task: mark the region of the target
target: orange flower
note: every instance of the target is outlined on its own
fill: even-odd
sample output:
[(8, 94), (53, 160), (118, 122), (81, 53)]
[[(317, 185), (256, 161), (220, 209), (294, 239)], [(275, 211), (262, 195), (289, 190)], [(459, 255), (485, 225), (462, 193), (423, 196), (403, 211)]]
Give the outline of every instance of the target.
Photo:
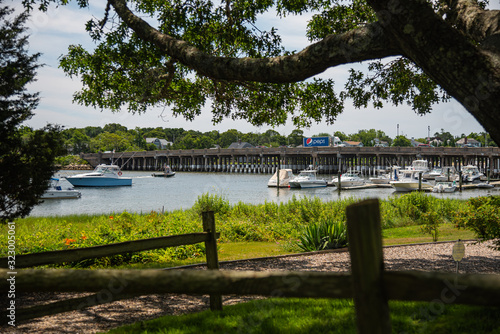
[(113, 219), (113, 216), (110, 216), (109, 219)]
[(81, 240), (85, 240), (88, 238), (84, 235), (83, 234), (81, 238), (83, 239)]
[(66, 238), (65, 240), (65, 244), (68, 245), (72, 244), (70, 243), (77, 241), (73, 239), (70, 239)]

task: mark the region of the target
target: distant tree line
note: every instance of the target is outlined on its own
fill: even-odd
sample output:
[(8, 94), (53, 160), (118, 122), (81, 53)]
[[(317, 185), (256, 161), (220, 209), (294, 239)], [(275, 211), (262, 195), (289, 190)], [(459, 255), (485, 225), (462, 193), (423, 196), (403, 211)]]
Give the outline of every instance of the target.
[[(68, 154), (91, 153), (110, 151), (129, 151), (152, 150), (158, 149), (154, 144), (146, 143), (146, 138), (153, 138), (164, 139), (172, 143), (168, 149), (203, 149), (216, 147), (225, 148), (237, 141), (247, 142), (255, 146), (270, 147), (286, 146), (291, 147), (302, 145), (304, 136), (303, 130), (293, 130), (289, 135), (281, 134), (274, 130), (268, 130), (262, 133), (244, 133), (234, 129), (221, 132), (215, 130), (204, 132), (179, 128), (140, 128), (130, 129), (120, 124), (112, 123), (102, 127), (88, 126), (84, 128), (71, 128), (62, 130), (63, 144)], [(361, 130), (353, 134), (346, 134), (339, 131), (332, 133), (320, 133), (311, 136), (335, 136), (344, 141), (351, 141), (362, 142), (365, 147), (373, 146), (378, 142), (386, 142), (390, 146), (411, 146), (411, 140), (402, 135), (393, 139), (380, 130), (371, 129), (369, 130)], [(441, 129), (441, 133), (436, 132), (430, 139), (437, 139), (441, 142), (440, 146), (454, 146), (457, 140), (466, 136), (464, 133), (457, 137)], [(495, 146), (493, 141), (483, 133), (471, 133), (466, 137), (478, 140), (483, 147), (486, 139), (488, 146)], [(416, 138), (416, 142), (427, 143), (427, 138)], [(29, 132), (29, 128), (25, 128), (24, 132)]]

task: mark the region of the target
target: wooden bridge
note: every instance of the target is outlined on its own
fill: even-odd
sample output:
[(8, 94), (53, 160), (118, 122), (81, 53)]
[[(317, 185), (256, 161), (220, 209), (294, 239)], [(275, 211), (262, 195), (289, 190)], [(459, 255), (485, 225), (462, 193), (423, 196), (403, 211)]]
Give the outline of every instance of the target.
[(120, 166), (125, 170), (159, 170), (166, 164), (171, 166), (175, 171), (219, 172), (260, 173), (274, 173), (280, 162), (280, 168), (290, 168), (295, 172), (306, 168), (311, 165), (318, 169), (321, 174), (334, 174), (353, 168), (365, 174), (371, 174), (377, 169), (387, 169), (394, 165), (404, 167), (410, 165), (414, 159), (425, 159), (429, 161), (429, 167), (442, 166), (453, 166), (458, 170), (465, 165), (477, 165), (481, 171), (495, 175), (500, 172), (500, 151), (499, 147), (475, 148), (429, 147), (327, 147), (297, 148), (279, 147), (276, 148), (210, 149), (139, 151), (133, 152), (108, 152), (79, 155), (93, 166), (102, 163), (114, 163)]

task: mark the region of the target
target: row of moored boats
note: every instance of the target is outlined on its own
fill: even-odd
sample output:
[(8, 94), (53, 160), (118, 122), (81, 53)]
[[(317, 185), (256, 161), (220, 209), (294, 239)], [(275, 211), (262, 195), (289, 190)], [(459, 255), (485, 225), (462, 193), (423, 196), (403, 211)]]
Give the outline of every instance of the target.
[(360, 176), (359, 173), (351, 171), (343, 174), (339, 177), (335, 175), (330, 181), (317, 177), (317, 171), (310, 166), (309, 168), (301, 171), (297, 176), (293, 174), (292, 169), (282, 169), (274, 174), (268, 182), (268, 187), (313, 188), (331, 186), (344, 188), (361, 187), (368, 184), (379, 185), (390, 185), (397, 191), (402, 192), (406, 192), (420, 189), (425, 191), (444, 192), (454, 192), (460, 180), (460, 174), (462, 178), (462, 182), (469, 182), (478, 183), (477, 186), (490, 187), (494, 187), (487, 183), (482, 183), (483, 173), (480, 172), (477, 166), (468, 165), (463, 167), (461, 173), (457, 172), (453, 166), (448, 167), (429, 169), (427, 160), (414, 160), (411, 166), (402, 169), (401, 167), (395, 166), (388, 172), (380, 173), (376, 176), (366, 179)]

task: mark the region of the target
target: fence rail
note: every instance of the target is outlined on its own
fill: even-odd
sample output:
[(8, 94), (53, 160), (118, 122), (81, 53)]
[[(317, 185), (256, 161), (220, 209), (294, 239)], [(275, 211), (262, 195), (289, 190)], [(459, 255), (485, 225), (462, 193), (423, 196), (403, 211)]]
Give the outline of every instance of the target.
[[(16, 255), (16, 268), (23, 268), (51, 264), (56, 264), (79, 261), (86, 259), (103, 257), (155, 249), (200, 243), (209, 241), (212, 236), (206, 232), (168, 236), (124, 242), (106, 245), (55, 251), (50, 251), (46, 252), (21, 255)], [(7, 268), (8, 262), (7, 256), (0, 259), (0, 268)], [(221, 234), (216, 234), (214, 237), (218, 238)]]
[[(16, 272), (16, 290), (26, 292), (99, 292), (94, 295), (17, 310), (16, 319), (20, 321), (52, 314), (87, 308), (92, 306), (142, 295), (161, 293), (227, 295), (250, 295), (310, 298), (354, 298), (353, 275), (323, 272), (269, 272), (198, 270), (186, 270), (166, 271), (154, 269), (134, 270), (118, 270), (27, 269)], [(383, 276), (383, 287), (387, 299), (406, 301), (436, 301), (444, 304), (449, 303), (494, 306), (500, 306), (500, 275), (484, 274), (457, 275), (453, 273), (441, 273), (414, 271), (407, 272), (385, 272)], [(0, 290), (7, 289), (7, 281), (3, 279), (0, 283)], [(7, 270), (1, 268), (0, 273), (7, 277)], [(378, 321), (370, 323), (372, 329)]]
[[(272, 272), (199, 270), (160, 270), (156, 269), (124, 270), (25, 269), (17, 272), (15, 286), (24, 292), (96, 292), (110, 289), (110, 285), (117, 291), (116, 296), (127, 295), (166, 293), (193, 294), (253, 295), (312, 298), (353, 298), (352, 274), (323, 272), (283, 271)], [(383, 285), (389, 300), (418, 301), (427, 301), (442, 298), (461, 304), (500, 306), (500, 276), (493, 274), (463, 274), (415, 271), (386, 271), (383, 276)], [(9, 283), (2, 279), (0, 288), (5, 289)], [(1, 268), (1, 274), (7, 276), (7, 270)]]

